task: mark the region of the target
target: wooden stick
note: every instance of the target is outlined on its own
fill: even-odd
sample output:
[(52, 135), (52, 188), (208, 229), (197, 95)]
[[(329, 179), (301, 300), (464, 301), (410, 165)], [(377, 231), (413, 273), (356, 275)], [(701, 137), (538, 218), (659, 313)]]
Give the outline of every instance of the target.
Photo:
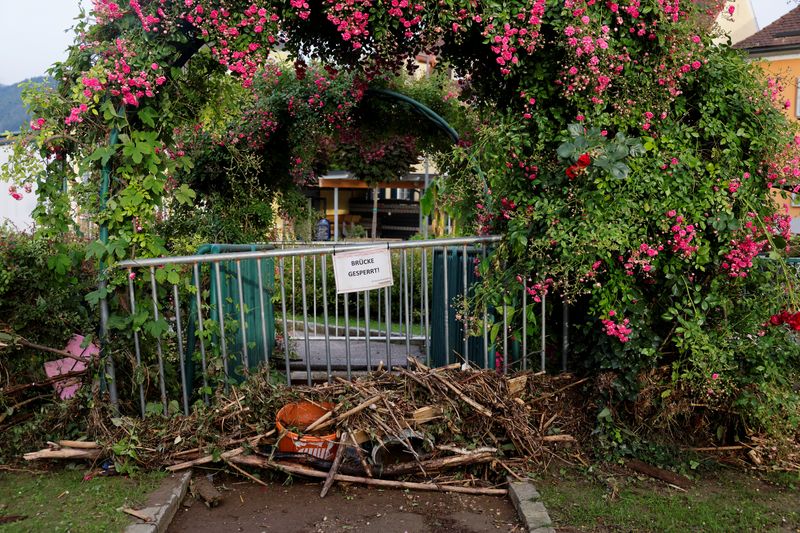
[(309, 433), (314, 430), (333, 417), (334, 411), (330, 410), (325, 412), (322, 416), (313, 422), (303, 430), (301, 430), (305, 433)]
[(356, 449), (357, 454), (364, 470), (369, 478), (373, 478), (372, 470), (369, 464), (366, 459), (364, 451), (353, 433), (350, 429), (346, 427), (345, 431), (349, 436), (353, 443)]
[(430, 472), (458, 466), (491, 462), (495, 457), (494, 452), (482, 452), (474, 454), (449, 456), (442, 458), (433, 459), (416, 462), (408, 462), (391, 465), (386, 466), (382, 471), (382, 475), (389, 476), (393, 476), (412, 473), (422, 470), (424, 472)]
[[(185, 469), (194, 466), (214, 462), (214, 456), (210, 454), (200, 458), (180, 463), (166, 467), (166, 470), (173, 472)], [(274, 429), (266, 433), (231, 442), (230, 444), (237, 442), (249, 441), (249, 446), (254, 446), (263, 438), (265, 438), (275, 433), (275, 429)], [(219, 456), (219, 460), (225, 460), (245, 452), (245, 447), (239, 447), (223, 453)]]
[(226, 464), (234, 469), (252, 481), (265, 487), (270, 486), (261, 480), (253, 476), (229, 460), (225, 460)]
[[(251, 437), (246, 437), (226, 442), (224, 446), (229, 446), (234, 444), (238, 444), (246, 441), (250, 441), (250, 445), (253, 446), (258, 443), (261, 439), (266, 438), (270, 436), (277, 431), (273, 429), (269, 431), (269, 432)], [(193, 453), (197, 453), (203, 450), (202, 446), (174, 453), (173, 456), (174, 457), (189, 455)]]
[(542, 441), (547, 442), (573, 442), (576, 440), (573, 436), (566, 434), (558, 434), (556, 435), (550, 435), (542, 437)]
[[(337, 481), (362, 484), (373, 486), (428, 491), (452, 492), (476, 495), (495, 495), (504, 496), (509, 492), (505, 489), (447, 486), (430, 483), (422, 483), (394, 481), (337, 474), (333, 477)], [(238, 456), (232, 459), (236, 463), (274, 469), (289, 474), (301, 475), (316, 478), (325, 478), (327, 474), (310, 468), (284, 463), (270, 462), (258, 457), (252, 456)]]
[(685, 489), (690, 488), (691, 482), (688, 478), (674, 473), (645, 463), (637, 459), (630, 459), (624, 464), (635, 471), (665, 482), (669, 484), (673, 484)]
[(335, 475), (337, 474), (345, 451), (345, 439), (344, 434), (340, 438), (337, 453), (325, 480), (320, 494), (320, 498), (324, 498), (333, 484)]
[[(206, 456), (193, 460), (184, 462), (166, 467), (166, 471), (175, 472), (198, 465), (210, 463), (215, 461), (214, 455), (206, 455)], [(245, 450), (242, 446), (223, 453), (219, 456), (219, 460), (225, 461), (245, 452)]]
[(121, 511), (142, 521), (148, 523), (155, 521), (153, 517), (148, 515), (142, 511), (129, 508), (122, 508)]
[[(88, 363), (90, 359), (89, 357), (83, 357), (74, 355), (66, 351), (57, 349), (42, 345), (32, 343), (21, 337), (17, 338), (21, 345), (38, 350), (45, 351), (78, 361), (84, 363)], [(84, 354), (88, 348), (88, 347), (82, 350)]]
[(362, 411), (382, 398), (382, 395), (379, 394), (372, 397), (353, 408), (337, 416), (319, 424), (314, 423), (304, 430), (305, 433), (315, 429), (317, 430), (336, 424), (358, 412)]
[(448, 388), (454, 392), (464, 401), (480, 413), (487, 417), (491, 417), (493, 412), (471, 398), (470, 398), (454, 385), (440, 375), (432, 372), (429, 374), (436, 378)]
[(60, 440), (56, 443), (62, 447), (81, 449), (97, 449), (101, 447), (97, 442), (88, 441), (61, 440)]
[(715, 452), (734, 451), (738, 450), (747, 449), (747, 447), (742, 445), (734, 445), (730, 446), (708, 447), (691, 447), (685, 448), (686, 450), (700, 452)]
[(94, 449), (90, 450), (86, 449), (82, 449), (64, 448), (56, 450), (47, 448), (36, 452), (32, 452), (24, 454), (23, 457), (27, 461), (39, 459), (96, 459), (100, 454), (100, 449)]

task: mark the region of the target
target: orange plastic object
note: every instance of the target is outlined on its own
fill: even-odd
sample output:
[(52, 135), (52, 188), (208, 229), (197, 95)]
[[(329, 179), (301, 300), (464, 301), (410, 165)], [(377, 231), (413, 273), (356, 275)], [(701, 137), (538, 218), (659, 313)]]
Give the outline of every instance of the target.
[[(336, 433), (321, 436), (305, 435), (301, 436), (294, 432), (288, 431), (278, 443), (278, 450), (285, 452), (296, 452), (308, 454), (319, 459), (331, 461), (335, 458), (337, 445), (336, 440)], [(333, 408), (333, 404), (327, 403), (321, 403), (317, 404), (305, 401), (300, 401), (284, 405), (278, 412), (276, 418), (276, 429), (281, 433), (288, 428), (296, 428), (301, 431)]]

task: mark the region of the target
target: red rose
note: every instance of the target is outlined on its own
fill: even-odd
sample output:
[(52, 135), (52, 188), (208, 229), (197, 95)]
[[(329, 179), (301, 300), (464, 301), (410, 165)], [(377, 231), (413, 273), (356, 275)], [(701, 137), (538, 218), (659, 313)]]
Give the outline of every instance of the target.
[(579, 167), (575, 165), (568, 167), (566, 170), (566, 174), (569, 179), (573, 179), (578, 176), (577, 175), (577, 171), (580, 167)]
[(581, 168), (585, 168), (589, 166), (591, 163), (591, 158), (589, 154), (588, 153), (584, 153), (579, 157), (577, 161), (577, 165)]

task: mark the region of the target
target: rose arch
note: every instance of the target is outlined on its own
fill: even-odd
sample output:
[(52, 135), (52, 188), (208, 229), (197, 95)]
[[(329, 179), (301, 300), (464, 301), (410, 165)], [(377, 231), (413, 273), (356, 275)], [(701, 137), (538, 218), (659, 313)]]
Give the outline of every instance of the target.
[[(268, 61), (271, 54), (285, 54), (301, 68), (313, 64), (315, 93), (288, 105), (319, 128), (341, 128), (366, 88), (404, 70), (420, 53), (436, 57), (441, 69), (451, 69), (460, 88), (450, 96), (474, 116), (469, 129), (441, 164), (448, 177), (436, 185), (437, 200), (464, 222), (465, 231), (500, 233), (505, 240), (477, 269), (486, 281), (477, 297), (494, 307), (520, 308), (523, 294), (533, 301), (556, 295), (571, 306), (575, 345), (587, 354), (581, 364), (593, 372), (612, 371), (617, 385), (602, 392), (607, 400), (628, 399), (643, 386), (643, 371), (664, 393), (659, 401), (700, 396), (717, 405), (735, 405), (750, 421), (785, 424), (798, 398), (789, 385), (797, 377), (799, 356), (793, 332), (797, 308), (792, 277), (779, 260), (789, 245), (789, 218), (772, 202), (771, 186), (793, 186), (800, 174), (799, 137), (780, 111), (780, 80), (765, 80), (729, 46), (714, 44), (713, 23), (723, 3), (697, 0), (525, 0), (491, 1), (335, 0), (246, 1), (232, 0), (94, 0), (67, 60), (52, 67), (56, 89), (28, 93), (34, 120), (9, 168), (37, 173), (39, 205), (34, 215), (44, 231), (55, 235), (71, 226), (71, 203), (78, 200), (104, 230), (89, 255), (107, 263), (131, 256), (155, 256), (165, 252), (160, 236), (149, 229), (164, 202), (192, 203), (196, 192), (173, 178), (192, 171), (193, 159), (184, 146), (186, 131), (240, 121), (236, 134), (259, 136), (281, 127), (276, 118), (254, 104), (248, 116), (218, 117), (215, 102), (250, 94), (266, 79), (278, 84), (287, 71)], [(314, 176), (308, 159), (297, 155), (285, 170), (286, 185)], [(519, 313), (506, 316), (512, 336), (526, 327)], [(769, 411), (753, 407), (767, 392), (776, 395)], [(109, 289), (103, 284), (93, 299), (104, 302)], [(310, 150), (288, 137), (289, 150)]]

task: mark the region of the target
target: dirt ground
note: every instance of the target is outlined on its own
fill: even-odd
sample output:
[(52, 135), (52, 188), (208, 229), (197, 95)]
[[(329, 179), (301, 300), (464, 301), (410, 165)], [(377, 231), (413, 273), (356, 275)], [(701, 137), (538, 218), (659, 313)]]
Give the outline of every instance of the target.
[(335, 485), (324, 499), (319, 499), (321, 484), (296, 481), (291, 487), (271, 482), (267, 488), (250, 482), (229, 481), (222, 485), (215, 483), (224, 495), (224, 500), (217, 508), (210, 509), (198, 501), (179, 509), (169, 529), (168, 533), (191, 532), (267, 532), (274, 531), (284, 533), (316, 532), (323, 533), (345, 531), (359, 533), (377, 532), (384, 533), (453, 533), (522, 532), (514, 507), (507, 497), (475, 496), (447, 493), (382, 490), (339, 484)]

